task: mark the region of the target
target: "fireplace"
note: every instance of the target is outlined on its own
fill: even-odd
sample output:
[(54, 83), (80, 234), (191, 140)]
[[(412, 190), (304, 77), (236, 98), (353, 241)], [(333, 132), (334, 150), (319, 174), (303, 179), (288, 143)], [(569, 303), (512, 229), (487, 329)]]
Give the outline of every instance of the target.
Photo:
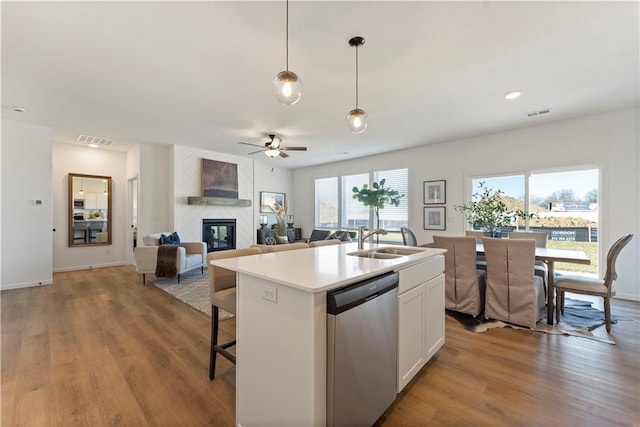
[(202, 236), (202, 241), (206, 243), (208, 252), (218, 251), (232, 249), (236, 248), (236, 219), (203, 219)]

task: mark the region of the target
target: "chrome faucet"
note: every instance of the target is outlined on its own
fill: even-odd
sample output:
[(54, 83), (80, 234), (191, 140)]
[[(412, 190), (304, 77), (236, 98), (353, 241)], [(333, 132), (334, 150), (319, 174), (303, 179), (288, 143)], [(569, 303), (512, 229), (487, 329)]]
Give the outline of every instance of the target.
[(364, 227), (360, 227), (358, 230), (358, 249), (360, 250), (364, 249), (363, 244), (364, 244), (364, 240), (376, 234), (386, 235), (387, 233), (385, 230), (381, 229), (377, 229), (364, 234)]

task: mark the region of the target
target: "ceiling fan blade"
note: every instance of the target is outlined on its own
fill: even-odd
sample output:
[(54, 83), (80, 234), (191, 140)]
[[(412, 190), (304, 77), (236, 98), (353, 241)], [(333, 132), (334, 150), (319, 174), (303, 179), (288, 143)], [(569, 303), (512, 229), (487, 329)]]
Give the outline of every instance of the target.
[(263, 150), (265, 149), (260, 149), (262, 150), (259, 150), (248, 153), (250, 155), (255, 154), (261, 152), (265, 151)]
[(282, 151), (279, 152), (280, 157), (285, 158), (289, 157), (289, 155), (288, 155)]
[(297, 151), (307, 151), (307, 147), (281, 147), (278, 149), (282, 150)]
[(239, 141), (238, 143), (240, 144), (253, 146), (257, 147), (261, 147), (261, 148), (264, 146), (250, 143), (242, 142)]

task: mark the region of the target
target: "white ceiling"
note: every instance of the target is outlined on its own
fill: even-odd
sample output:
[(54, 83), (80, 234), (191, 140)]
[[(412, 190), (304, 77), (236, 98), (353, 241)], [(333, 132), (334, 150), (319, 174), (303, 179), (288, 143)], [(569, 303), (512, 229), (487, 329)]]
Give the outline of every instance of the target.
[[(285, 67), (285, 2), (2, 2), (2, 116), (9, 118), (53, 127), (55, 141), (74, 143), (80, 133), (117, 140), (114, 148), (126, 149), (139, 142), (186, 145), (244, 156), (252, 149), (236, 141), (263, 144), (268, 133), (277, 133), (287, 145), (309, 147), (308, 152), (291, 152), (289, 159), (261, 159), (285, 167), (296, 168), (504, 130), (639, 105), (639, 2), (382, 2), (294, 1), (290, 3), (290, 68), (303, 80), (303, 97), (296, 106), (280, 105), (272, 95), (272, 78)], [(355, 49), (348, 46), (349, 37), (361, 34), (367, 41), (359, 51), (360, 105), (369, 115), (369, 127), (363, 134), (353, 135), (346, 129), (345, 114), (355, 106)], [(502, 94), (513, 89), (523, 90), (523, 97), (507, 102)], [(529, 118), (526, 113), (551, 108), (551, 113)], [(14, 105), (27, 109), (23, 114), (12, 111)]]

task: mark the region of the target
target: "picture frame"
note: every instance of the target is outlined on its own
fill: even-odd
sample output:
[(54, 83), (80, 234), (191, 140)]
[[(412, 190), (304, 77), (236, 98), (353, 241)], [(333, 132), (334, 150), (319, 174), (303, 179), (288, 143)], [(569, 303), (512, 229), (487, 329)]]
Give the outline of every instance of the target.
[(204, 197), (212, 197), (238, 199), (239, 194), (238, 185), (238, 168), (237, 164), (208, 159), (202, 159), (202, 193)]
[(424, 207), (424, 230), (446, 230), (446, 207)]
[(277, 202), (280, 206), (284, 206), (286, 201), (286, 194), (277, 192), (260, 192), (260, 213), (275, 213), (265, 206), (272, 206)]
[(424, 200), (424, 204), (446, 204), (446, 180), (437, 180), (435, 181), (425, 181), (423, 184)]

